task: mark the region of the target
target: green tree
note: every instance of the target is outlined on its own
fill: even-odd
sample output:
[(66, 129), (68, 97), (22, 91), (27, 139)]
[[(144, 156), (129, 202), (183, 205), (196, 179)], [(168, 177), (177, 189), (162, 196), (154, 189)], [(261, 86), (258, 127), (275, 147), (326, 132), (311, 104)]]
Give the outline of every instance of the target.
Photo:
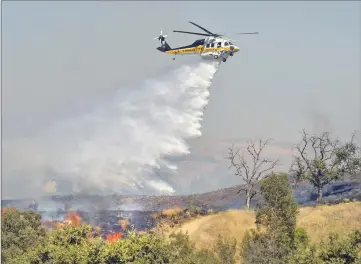
[(126, 238), (108, 242), (103, 240), (99, 235), (95, 233), (92, 227), (88, 225), (82, 225), (77, 227), (73, 226), (65, 226), (51, 231), (46, 234), (46, 239), (29, 250), (24, 254), (13, 259), (11, 264), (38, 264), (42, 263), (55, 264), (66, 264), (99, 263), (103, 264), (112, 263), (123, 264), (127, 263), (146, 264), (164, 263), (185, 264), (201, 264), (205, 263), (216, 264), (222, 264), (214, 251), (208, 250), (197, 251), (193, 243), (191, 243), (187, 234), (177, 233), (173, 233), (168, 237), (149, 232), (142, 234), (130, 230)]
[(319, 257), (322, 262), (326, 264), (351, 264), (355, 263), (360, 264), (361, 262), (361, 231), (356, 229), (350, 236), (343, 240), (340, 239), (338, 235), (334, 234), (330, 234), (327, 243), (323, 243), (321, 246)]
[(46, 232), (41, 222), (41, 216), (37, 213), (30, 211), (21, 212), (15, 209), (4, 208), (2, 211), (1, 232), (1, 243), (2, 263), (9, 263), (16, 257), (25, 253), (29, 249), (33, 247), (42, 242), (45, 238)]
[(308, 245), (306, 247), (302, 247), (296, 250), (294, 254), (291, 258), (289, 263), (292, 264), (361, 264), (361, 230), (355, 230), (351, 235), (344, 239), (340, 239), (338, 235), (331, 233), (327, 241), (322, 243), (318, 246), (306, 244)]
[(284, 264), (289, 263), (289, 260), (296, 246), (295, 234), (296, 228), (296, 218), (298, 211), (297, 205), (293, 195), (292, 189), (288, 181), (288, 175), (284, 173), (272, 173), (268, 178), (263, 180), (261, 184), (261, 192), (263, 199), (256, 213), (256, 218), (257, 230), (252, 230), (244, 237), (242, 255), (244, 263), (275, 264)]
[(102, 238), (94, 234), (93, 228), (89, 225), (82, 225), (78, 227), (65, 225), (65, 226), (53, 230), (46, 233), (46, 239), (29, 250), (25, 256), (22, 256), (14, 260), (14, 263), (28, 263), (32, 264), (45, 263), (65, 263), (63, 264), (72, 263), (103, 263), (100, 254), (105, 243)]
[(245, 149), (244, 148), (241, 155), (240, 153), (241, 149), (235, 149), (233, 145), (231, 149), (230, 147), (227, 159), (231, 160), (230, 161), (230, 167), (233, 167), (235, 170), (235, 175), (241, 177), (244, 183), (244, 187), (241, 188), (238, 193), (244, 192), (246, 196), (246, 206), (249, 210), (251, 202), (255, 195), (259, 192), (256, 187), (260, 180), (266, 178), (273, 169), (279, 164), (278, 160), (273, 161), (262, 157), (262, 153), (265, 148), (269, 143), (269, 139), (264, 141), (261, 139), (257, 140), (250, 141)]
[(225, 239), (223, 238), (219, 235), (217, 239), (216, 245), (216, 249), (219, 259), (220, 259), (222, 264), (234, 264), (235, 262), (235, 258), (236, 248), (237, 242), (235, 238), (229, 239)]
[(337, 159), (339, 163), (338, 165), (339, 165), (340, 170), (343, 174), (347, 174), (352, 176), (353, 177), (360, 177), (361, 169), (361, 148), (354, 141), (355, 137), (355, 133), (353, 133), (351, 137), (351, 140), (343, 145), (339, 148), (337, 149), (336, 154)]
[(295, 148), (297, 153), (294, 157), (294, 161), (291, 167), (291, 171), (295, 172), (296, 176), (298, 180), (308, 180), (316, 189), (317, 187), (318, 200), (321, 200), (323, 196), (323, 187), (335, 180), (343, 178), (346, 173), (353, 175), (355, 175), (361, 171), (361, 162), (360, 149), (354, 142), (354, 133), (349, 143), (341, 144), (337, 139), (332, 139), (329, 132), (324, 132), (317, 135), (316, 134), (308, 135), (304, 129), (302, 132), (302, 140)]

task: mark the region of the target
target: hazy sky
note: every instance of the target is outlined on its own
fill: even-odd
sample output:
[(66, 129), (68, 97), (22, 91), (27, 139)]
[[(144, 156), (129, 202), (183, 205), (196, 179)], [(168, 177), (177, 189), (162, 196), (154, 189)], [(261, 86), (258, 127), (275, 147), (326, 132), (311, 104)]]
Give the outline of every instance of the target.
[[(175, 29), (200, 32), (187, 21), (193, 21), (216, 33), (224, 33), (239, 40), (235, 44), (241, 47), (241, 51), (225, 63), (217, 74), (211, 90), (211, 100), (205, 112), (203, 132), (206, 137), (214, 138), (268, 136), (280, 141), (294, 142), (302, 128), (331, 130), (341, 137), (348, 137), (353, 130), (361, 128), (360, 107), (361, 39), (360, 1), (325, 1), (315, 2), (287, 1), (273, 2), (213, 1), (159, 2), (91, 1), (25, 2), (3, 2), (2, 7), (2, 134), (3, 141), (31, 136), (76, 111), (83, 111), (89, 102), (93, 102), (126, 84), (137, 82), (161, 72), (167, 68), (182, 64), (183, 57), (173, 61), (171, 57), (157, 51), (158, 42), (152, 39), (158, 35), (161, 27), (169, 35), (168, 42), (172, 47), (193, 42), (196, 37), (170, 32)], [(259, 35), (232, 36), (232, 32), (259, 31)]]
[[(173, 62), (170, 57), (155, 50), (158, 43), (151, 40), (158, 34), (161, 26), (167, 33), (174, 29), (199, 31), (187, 22), (194, 21), (213, 31), (228, 34), (244, 31), (260, 31), (260, 35), (238, 37), (241, 51), (223, 67), (216, 79), (204, 121), (204, 133), (222, 138), (230, 135), (246, 137), (256, 134), (268, 135), (281, 140), (293, 140), (298, 131), (314, 122), (324, 122), (339, 134), (348, 135), (352, 129), (360, 129), (360, 3), (356, 1), (341, 1), (303, 2), (299, 1), (263, 2), (222, 1), (216, 2), (129, 2), (109, 2), (64, 1), (60, 2), (3, 2), (3, 139), (20, 133), (25, 135), (54, 120), (68, 110), (126, 83), (158, 72), (172, 64), (181, 63), (181, 59)], [(194, 41), (194, 36), (174, 33), (167, 38), (172, 47)]]

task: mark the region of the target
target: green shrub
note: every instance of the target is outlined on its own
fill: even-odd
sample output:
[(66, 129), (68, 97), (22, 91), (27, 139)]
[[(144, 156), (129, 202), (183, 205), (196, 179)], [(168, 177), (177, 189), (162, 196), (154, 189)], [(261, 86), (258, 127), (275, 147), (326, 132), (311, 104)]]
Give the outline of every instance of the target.
[(30, 211), (20, 212), (14, 209), (12, 210), (2, 210), (1, 233), (1, 245), (2, 263), (10, 263), (18, 256), (22, 255), (29, 249), (33, 247), (42, 242), (45, 237), (46, 232), (44, 227), (42, 226), (41, 219), (40, 215), (34, 212)]

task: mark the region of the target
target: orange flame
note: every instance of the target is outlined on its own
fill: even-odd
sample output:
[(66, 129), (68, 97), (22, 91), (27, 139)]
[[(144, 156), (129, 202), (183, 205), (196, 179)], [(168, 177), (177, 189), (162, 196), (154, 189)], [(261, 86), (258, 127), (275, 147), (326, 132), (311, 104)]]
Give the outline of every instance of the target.
[(4, 207), (6, 208), (1, 208), (1, 215), (3, 216), (7, 213), (13, 212), (17, 211), (16, 208), (8, 207)]
[(107, 234), (106, 239), (108, 242), (112, 243), (122, 238), (123, 236), (123, 235), (120, 231), (119, 233)]
[(73, 211), (69, 211), (67, 216), (64, 221), (66, 224), (74, 226), (79, 226), (81, 222), (81, 218), (77, 213)]
[(120, 221), (119, 219), (119, 223), (122, 229), (122, 231), (124, 231), (128, 228), (129, 224), (129, 220), (125, 219), (121, 219)]
[(56, 225), (57, 228), (62, 228), (64, 225), (65, 224), (61, 222), (57, 222)]
[(99, 226), (95, 226), (94, 228), (97, 233), (100, 233), (102, 228)]

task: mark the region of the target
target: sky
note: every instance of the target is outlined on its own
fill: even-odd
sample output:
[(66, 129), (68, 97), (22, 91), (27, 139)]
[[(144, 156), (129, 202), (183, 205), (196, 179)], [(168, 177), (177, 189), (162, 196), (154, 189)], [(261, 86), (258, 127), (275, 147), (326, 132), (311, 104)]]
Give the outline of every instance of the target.
[[(32, 137), (58, 121), (80, 111), (85, 111), (90, 103), (113, 93), (125, 85), (143, 80), (183, 64), (182, 57), (173, 61), (171, 57), (157, 51), (158, 42), (152, 39), (158, 36), (161, 28), (168, 34), (168, 41), (171, 46), (185, 45), (195, 40), (194, 36), (172, 33), (172, 30), (200, 31), (187, 22), (193, 21), (214, 32), (228, 35), (241, 50), (223, 65), (212, 84), (211, 99), (205, 111), (202, 131), (205, 144), (215, 144), (229, 138), (271, 137), (278, 142), (295, 143), (299, 138), (299, 131), (304, 128), (315, 131), (327, 130), (346, 140), (354, 130), (361, 130), (360, 88), (361, 58), (360, 2), (356, 1), (265, 1), (232, 1), (140, 2), (91, 1), (27, 2), (2, 2), (2, 136), (3, 142)], [(233, 33), (260, 31), (259, 35), (234, 36)], [(7, 152), (3, 152), (3, 162), (11, 162), (6, 159)], [(3, 174), (3, 184), (6, 189), (6, 181)]]

